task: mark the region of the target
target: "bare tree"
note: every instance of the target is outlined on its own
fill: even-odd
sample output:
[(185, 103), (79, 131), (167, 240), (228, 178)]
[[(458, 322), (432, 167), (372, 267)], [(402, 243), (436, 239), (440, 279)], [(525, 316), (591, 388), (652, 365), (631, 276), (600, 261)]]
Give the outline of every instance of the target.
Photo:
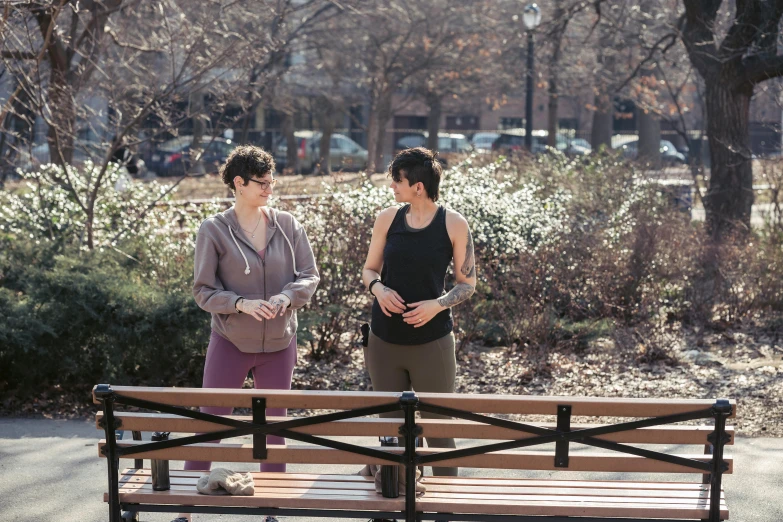
[[(392, 98), (413, 75), (429, 67), (444, 47), (452, 44), (461, 29), (448, 25), (458, 2), (443, 0), (419, 3), (402, 0), (362, 1), (352, 14), (355, 30), (364, 46), (357, 59), (361, 60), (365, 70), (365, 87), (368, 94), (370, 109), (368, 128), (368, 170), (373, 171), (377, 169), (385, 136), (386, 126), (393, 114)], [(486, 4), (488, 0), (481, 0), (478, 4)]]
[[(6, 8), (6, 29), (3, 33), (2, 54), (6, 68), (25, 80), (3, 107), (3, 119), (10, 112), (22, 89), (29, 89), (30, 108), (47, 123), (50, 156), (62, 166), (72, 163), (77, 125), (107, 143), (100, 157), (94, 158), (98, 168), (97, 173), (89, 178), (86, 188), (78, 189), (65, 168), (59, 183), (70, 190), (87, 217), (85, 243), (88, 248), (95, 247), (93, 225), (99, 191), (107, 178), (108, 166), (118, 148), (136, 146), (158, 135), (176, 131), (190, 117), (205, 128), (198, 130), (191, 150), (197, 166), (206, 141), (200, 140), (209, 127), (211, 136), (236, 123), (226, 117), (228, 107), (250, 89), (258, 78), (250, 73), (259, 62), (274, 63), (279, 43), (268, 38), (265, 31), (237, 31), (242, 27), (265, 28), (281, 21), (279, 9), (291, 9), (289, 2), (277, 2), (272, 10), (249, 0), (228, 3), (209, 0), (194, 2), (119, 0), (115, 2), (25, 2)], [(141, 137), (138, 132), (145, 122), (154, 121), (156, 125)]]
[(778, 54), (780, 25), (783, 14), (783, 2), (768, 0), (750, 0), (739, 2), (724, 2), (720, 0), (683, 0), (684, 14), (681, 20), (681, 37), (693, 65), (705, 82), (706, 119), (710, 148), (710, 171), (709, 186), (704, 200), (709, 234), (714, 241), (721, 241), (738, 231), (745, 232), (750, 231), (750, 218), (754, 199), (752, 160), (749, 136), (749, 107), (756, 87), (767, 80), (783, 75), (783, 56)]

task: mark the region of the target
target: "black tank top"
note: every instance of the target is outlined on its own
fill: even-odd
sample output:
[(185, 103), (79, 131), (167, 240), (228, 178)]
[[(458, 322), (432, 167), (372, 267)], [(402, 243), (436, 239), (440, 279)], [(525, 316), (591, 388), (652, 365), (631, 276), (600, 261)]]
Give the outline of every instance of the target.
[[(410, 303), (439, 298), (444, 295), (445, 275), (453, 256), (453, 250), (446, 226), (446, 209), (440, 206), (428, 227), (421, 229), (413, 229), (407, 224), (406, 217), (410, 205), (406, 205), (398, 210), (388, 231), (383, 254), (382, 283), (397, 292), (406, 303)], [(428, 343), (448, 335), (453, 329), (451, 310), (447, 309), (436, 315), (431, 321), (419, 328), (415, 328), (403, 321), (402, 315), (392, 313), (392, 317), (385, 316), (375, 298), (373, 302), (371, 326), (373, 333), (385, 342), (403, 345), (415, 345)]]

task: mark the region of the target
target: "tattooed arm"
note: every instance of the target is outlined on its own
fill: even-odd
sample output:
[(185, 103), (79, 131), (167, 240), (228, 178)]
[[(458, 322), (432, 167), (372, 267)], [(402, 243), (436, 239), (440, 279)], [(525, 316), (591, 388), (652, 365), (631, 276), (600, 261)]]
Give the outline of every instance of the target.
[(437, 299), (408, 304), (409, 311), (403, 314), (405, 322), (416, 327), (422, 326), (431, 320), (435, 315), (468, 299), (474, 292), (476, 281), (476, 273), (473, 243), (468, 224), (464, 218), (456, 212), (448, 211), (446, 219), (447, 230), (453, 246), (456, 284), (447, 294)]

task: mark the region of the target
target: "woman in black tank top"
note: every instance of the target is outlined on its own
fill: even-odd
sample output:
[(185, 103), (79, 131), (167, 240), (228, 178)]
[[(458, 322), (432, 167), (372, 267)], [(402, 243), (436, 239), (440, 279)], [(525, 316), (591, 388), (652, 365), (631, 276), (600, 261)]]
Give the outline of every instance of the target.
[[(451, 307), (469, 298), (474, 291), (476, 279), (472, 240), (467, 221), (459, 214), (437, 204), (442, 168), (432, 152), (423, 147), (400, 151), (389, 168), (395, 200), (405, 206), (386, 208), (377, 217), (363, 274), (363, 282), (374, 297), (369, 342), (365, 350), (365, 363), (376, 391), (454, 392), (455, 387), (456, 365)], [(457, 284), (447, 294), (444, 289), (446, 272), (453, 259)], [(428, 446), (455, 448), (453, 439), (428, 439)], [(456, 468), (434, 468), (436, 474), (456, 475)]]

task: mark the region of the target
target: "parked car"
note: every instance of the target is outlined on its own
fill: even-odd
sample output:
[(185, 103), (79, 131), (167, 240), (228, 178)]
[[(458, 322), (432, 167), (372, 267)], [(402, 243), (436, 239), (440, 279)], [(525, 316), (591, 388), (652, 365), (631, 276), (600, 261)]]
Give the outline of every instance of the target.
[[(671, 165), (686, 164), (687, 160), (685, 155), (677, 150), (673, 143), (667, 140), (660, 140), (660, 149), (661, 159), (664, 164)], [(635, 160), (638, 156), (638, 148), (639, 140), (638, 138), (616, 144), (614, 148), (621, 151), (624, 158)]]
[(486, 152), (491, 151), (492, 145), (497, 139), (500, 135), (495, 132), (478, 132), (472, 136), (471, 141), (473, 147), (476, 151), (481, 152)]
[[(509, 129), (501, 132), (497, 140), (493, 143), (492, 150), (507, 155), (525, 149), (525, 129)], [(592, 153), (592, 146), (585, 140), (581, 138), (569, 138), (562, 134), (556, 135), (556, 149), (564, 154), (571, 156), (582, 156)], [(532, 153), (537, 154), (545, 153), (547, 150), (548, 132), (544, 131), (533, 131), (532, 142)]]
[[(147, 168), (162, 177), (169, 176), (180, 176), (185, 174), (192, 166), (193, 161), (190, 155), (190, 149), (193, 139), (192, 135), (183, 135), (165, 142), (156, 147), (150, 157), (150, 161)], [(230, 153), (236, 145), (230, 140), (218, 137), (214, 138), (206, 136), (202, 140), (202, 144), (206, 147), (201, 158), (207, 173), (216, 173), (220, 165), (224, 163)]]
[[(82, 166), (87, 160), (91, 160), (96, 163), (102, 161), (110, 144), (84, 140), (75, 140), (72, 159), (72, 164), (76, 166)], [(31, 148), (29, 154), (23, 154), (29, 162), (21, 167), (24, 171), (37, 168), (44, 164), (52, 163), (49, 147), (49, 143), (42, 143)]]
[[(464, 134), (444, 133), (438, 133), (438, 146), (436, 150), (438, 154), (438, 158), (442, 165), (446, 166), (454, 163), (459, 160), (459, 156), (471, 152), (473, 148), (470, 142)], [(396, 150), (400, 150), (417, 147), (427, 147), (428, 132), (412, 133), (398, 140), (396, 144)]]
[[(330, 159), (331, 167), (336, 170), (361, 170), (366, 169), (368, 161), (368, 152), (362, 146), (343, 134), (333, 134), (330, 143)], [(320, 142), (323, 134), (318, 131), (296, 131), (294, 135), (297, 141), (297, 152), (298, 170), (304, 173), (313, 173), (320, 156)], [(278, 169), (286, 168), (288, 147), (285, 137), (280, 137), (275, 148), (274, 157)]]

